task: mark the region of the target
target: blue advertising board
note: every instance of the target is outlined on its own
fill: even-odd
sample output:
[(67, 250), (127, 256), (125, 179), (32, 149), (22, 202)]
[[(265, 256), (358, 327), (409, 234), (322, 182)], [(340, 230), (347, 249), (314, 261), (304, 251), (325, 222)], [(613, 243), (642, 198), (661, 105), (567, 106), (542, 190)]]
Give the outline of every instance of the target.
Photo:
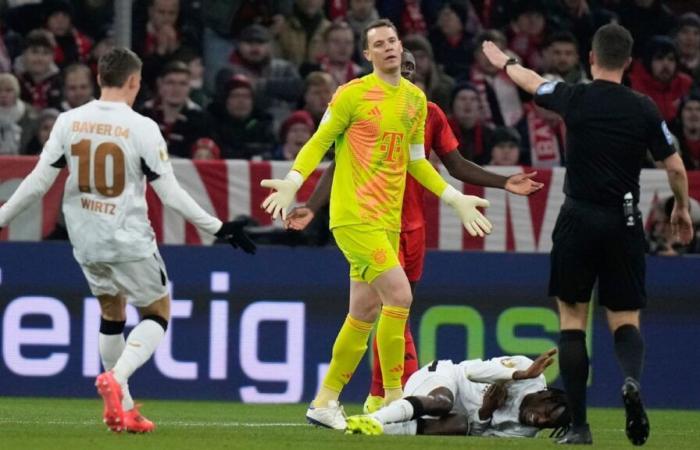
[[(162, 247), (161, 252), (171, 278), (172, 319), (166, 336), (153, 358), (130, 380), (131, 392), (138, 398), (214, 399), (251, 402), (305, 402), (311, 400), (327, 367), (335, 336), (347, 313), (348, 267), (337, 248), (263, 248), (253, 257), (224, 246), (200, 247)], [(99, 306), (88, 289), (69, 244), (46, 242), (42, 243), (3, 243), (0, 247), (0, 396), (95, 396), (92, 380), (101, 371), (98, 350)], [(451, 252), (428, 252), (423, 282), (418, 287), (410, 321), (422, 364), (441, 357), (456, 360), (514, 354), (535, 355), (556, 345), (558, 323), (553, 301), (545, 295), (550, 261), (546, 255)], [(700, 368), (700, 346), (695, 343), (700, 330), (700, 258), (648, 258), (648, 282), (649, 306), (644, 312), (642, 329), (647, 346), (643, 384), (647, 403), (653, 407), (700, 408), (700, 390), (695, 378)], [(588, 335), (592, 367), (588, 403), (598, 406), (620, 406), (619, 393), (621, 374), (614, 356), (613, 342), (601, 309), (596, 306)], [(369, 361), (364, 360), (343, 395), (344, 401), (363, 401), (369, 385)], [(558, 370), (555, 364), (547, 372), (548, 380), (558, 386)], [(136, 309), (128, 308), (127, 328), (138, 322)]]

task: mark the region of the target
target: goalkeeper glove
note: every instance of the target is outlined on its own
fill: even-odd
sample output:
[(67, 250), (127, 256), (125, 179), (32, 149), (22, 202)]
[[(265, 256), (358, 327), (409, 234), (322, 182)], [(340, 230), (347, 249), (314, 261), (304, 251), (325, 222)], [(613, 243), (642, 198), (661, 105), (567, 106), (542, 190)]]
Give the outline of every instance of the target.
[(476, 208), (480, 207), (487, 208), (491, 204), (486, 200), (476, 196), (466, 195), (462, 194), (453, 187), (448, 185), (441, 196), (441, 199), (456, 210), (465, 228), (471, 236), (476, 237), (476, 236), (483, 237), (485, 233), (490, 235), (492, 228), (491, 222)]
[(268, 213), (272, 215), (273, 221), (281, 212), (281, 219), (286, 220), (287, 209), (295, 199), (295, 194), (301, 186), (303, 182), (303, 178), (301, 174), (295, 171), (290, 171), (285, 178), (281, 180), (277, 179), (270, 179), (262, 180), (260, 185), (275, 190), (263, 202), (261, 206)]
[(243, 228), (247, 221), (244, 219), (238, 219), (230, 222), (224, 222), (219, 230), (215, 234), (216, 237), (226, 239), (234, 249), (240, 248), (245, 252), (251, 254), (255, 254), (256, 248), (255, 244), (245, 232)]

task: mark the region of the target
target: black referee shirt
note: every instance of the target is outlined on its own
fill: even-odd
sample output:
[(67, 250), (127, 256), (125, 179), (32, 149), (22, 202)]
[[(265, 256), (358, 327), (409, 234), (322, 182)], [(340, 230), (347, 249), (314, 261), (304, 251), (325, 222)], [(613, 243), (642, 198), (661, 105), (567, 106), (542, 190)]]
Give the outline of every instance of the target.
[(639, 177), (643, 161), (648, 149), (656, 161), (663, 160), (674, 153), (671, 133), (651, 99), (620, 84), (602, 80), (596, 80), (589, 84), (570, 85), (562, 82), (546, 82), (539, 86), (535, 95), (535, 101), (539, 106), (558, 113), (566, 123), (567, 137), (566, 156), (567, 168), (563, 193), (572, 198), (606, 206), (622, 205), (624, 193), (633, 192), (635, 204), (639, 201)]

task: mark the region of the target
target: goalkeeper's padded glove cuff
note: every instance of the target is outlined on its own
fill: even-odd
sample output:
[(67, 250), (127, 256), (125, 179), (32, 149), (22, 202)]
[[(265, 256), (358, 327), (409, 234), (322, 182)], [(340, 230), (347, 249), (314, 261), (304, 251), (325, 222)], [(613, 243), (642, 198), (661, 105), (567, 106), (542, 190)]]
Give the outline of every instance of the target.
[(440, 197), (442, 201), (451, 206), (454, 206), (455, 202), (463, 195), (456, 189), (452, 185), (448, 185), (443, 192)]
[(302, 185), (304, 181), (304, 179), (301, 173), (300, 173), (295, 170), (290, 170), (288, 174), (285, 176), (285, 180), (288, 180), (293, 182), (298, 190)]

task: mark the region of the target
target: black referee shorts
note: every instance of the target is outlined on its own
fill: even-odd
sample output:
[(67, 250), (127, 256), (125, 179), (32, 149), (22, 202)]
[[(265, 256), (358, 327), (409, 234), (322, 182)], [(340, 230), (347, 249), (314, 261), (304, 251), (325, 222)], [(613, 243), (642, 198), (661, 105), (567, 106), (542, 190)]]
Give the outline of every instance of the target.
[(622, 207), (606, 207), (567, 198), (561, 209), (552, 235), (553, 245), (550, 256), (551, 267), (550, 271), (549, 296), (555, 296), (567, 303), (589, 302), (596, 279), (598, 280), (599, 304), (613, 311), (636, 310), (646, 306), (645, 276), (646, 267), (645, 260), (645, 237), (640, 213), (637, 214), (635, 227), (626, 227)]

